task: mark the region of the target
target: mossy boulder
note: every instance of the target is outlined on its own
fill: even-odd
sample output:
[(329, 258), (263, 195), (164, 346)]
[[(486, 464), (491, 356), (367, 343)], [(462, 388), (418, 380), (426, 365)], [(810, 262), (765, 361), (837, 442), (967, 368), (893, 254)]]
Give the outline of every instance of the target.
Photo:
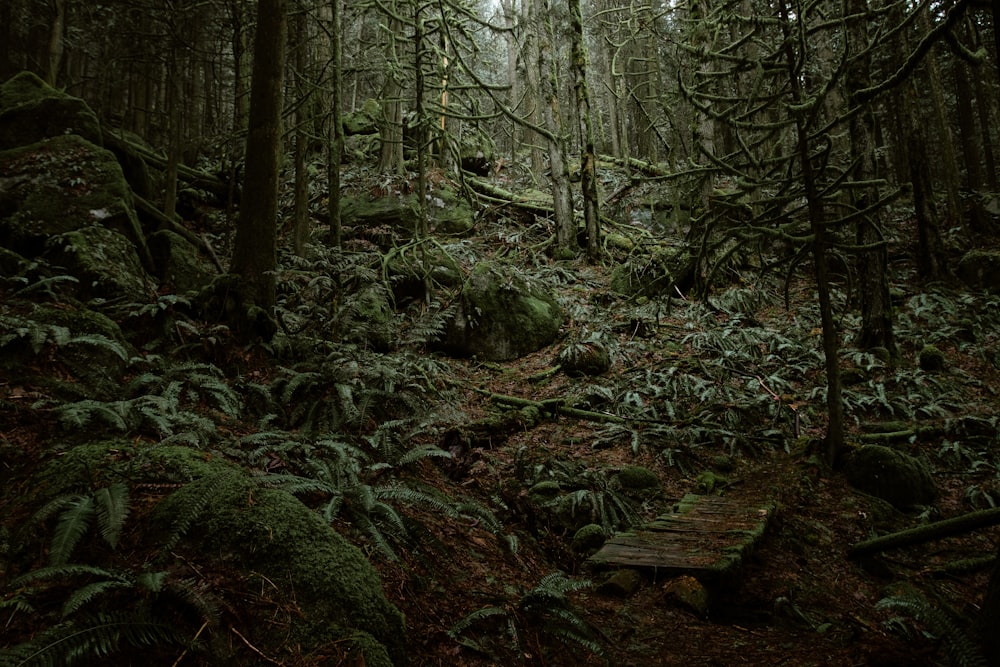
[(660, 247), (647, 255), (638, 255), (616, 267), (612, 272), (610, 286), (612, 290), (622, 295), (630, 297), (644, 296), (649, 298), (672, 293), (676, 290), (687, 291), (693, 283), (695, 275), (695, 259), (687, 248)]
[(938, 372), (944, 370), (945, 366), (945, 356), (937, 346), (927, 344), (918, 352), (918, 364), (921, 369), (928, 372)]
[[(146, 242), (131, 202), (131, 193), (113, 154), (76, 135), (65, 135), (0, 152), (0, 171), (5, 177), (5, 186), (0, 192), (0, 245), (33, 260), (55, 246), (54, 238), (90, 227), (99, 227), (120, 235), (134, 247), (127, 254), (139, 261), (123, 265), (120, 256), (96, 260), (117, 263), (117, 267), (104, 266), (102, 273), (126, 270), (135, 274), (124, 282), (133, 285), (145, 281), (144, 271), (152, 266)], [(133, 266), (140, 263), (138, 272)]]
[(70, 134), (77, 135), (95, 144), (101, 145), (102, 136), (99, 122), (95, 114), (84, 101), (50, 87), (34, 74), (29, 72), (21, 72), (0, 85), (0, 150), (7, 149), (37, 142), (45, 138)]
[(420, 247), (407, 246), (390, 254), (386, 262), (395, 300), (401, 306), (416, 300), (423, 301), (426, 297), (426, 283), (429, 278), (432, 288), (442, 287), (455, 288), (461, 286), (464, 276), (461, 266), (457, 260), (438, 244), (426, 242)]
[(73, 276), (80, 280), (78, 291), (82, 298), (121, 301), (127, 303), (144, 303), (154, 291), (155, 283), (145, 271), (133, 243), (121, 234), (99, 225), (91, 225), (52, 237), (47, 244), (48, 249), (45, 255), (53, 264), (63, 267)]
[(379, 286), (364, 289), (346, 298), (344, 308), (341, 312), (338, 323), (342, 331), (342, 339), (346, 342), (353, 343), (380, 352), (387, 352), (394, 346), (396, 333), (394, 308), (386, 290)]
[(602, 342), (594, 340), (570, 343), (562, 349), (557, 356), (556, 362), (566, 374), (572, 377), (597, 376), (605, 373), (611, 368), (611, 361), (608, 349)]
[(198, 291), (210, 283), (216, 274), (210, 263), (202, 258), (198, 249), (184, 237), (170, 230), (160, 230), (150, 235), (148, 242), (156, 270), (156, 275), (159, 280), (179, 292)]
[(368, 99), (363, 104), (361, 108), (355, 111), (343, 115), (342, 121), (344, 132), (346, 136), (375, 134), (378, 130), (378, 119), (382, 114), (381, 108), (379, 102), (373, 99)]
[(659, 492), (661, 489), (661, 482), (658, 475), (652, 470), (643, 466), (633, 466), (624, 466), (616, 475), (619, 484), (623, 491), (627, 493), (633, 493), (646, 494)]
[(971, 287), (979, 289), (984, 289), (995, 293), (1000, 292), (1000, 251), (990, 250), (972, 250), (964, 255), (958, 263), (957, 274), (960, 279)]
[(937, 497), (937, 489), (928, 467), (922, 460), (888, 447), (879, 445), (865, 445), (851, 452), (845, 463), (844, 473), (849, 483), (856, 488), (888, 502), (900, 509), (929, 504)]
[(484, 260), (476, 265), (462, 290), (456, 315), (449, 323), (440, 345), (445, 352), (460, 357), (475, 356), (486, 361), (507, 361), (519, 358), (543, 348), (555, 341), (562, 323), (562, 310), (552, 294), (540, 284), (525, 277), (510, 267)]
[[(154, 520), (167, 526), (209, 498), (185, 539), (201, 557), (229, 563), (272, 583), (300, 611), (293, 621), (293, 627), (276, 630), (272, 638), (263, 633), (258, 639), (273, 641), (275, 646), (290, 640), (307, 651), (337, 640), (360, 644), (368, 664), (389, 667), (406, 663), (405, 623), (402, 613), (385, 598), (379, 575), (360, 550), (346, 540), (318, 515), (285, 491), (263, 487), (239, 471), (234, 470), (199, 479), (172, 494), (158, 506)], [(371, 637), (373, 641), (357, 641), (362, 637)]]
[(69, 333), (68, 342), (57, 349), (58, 358), (64, 362), (75, 378), (87, 387), (87, 395), (93, 398), (102, 398), (108, 400), (118, 397), (124, 377), (128, 368), (128, 361), (135, 353), (117, 324), (107, 316), (79, 305), (66, 304), (61, 307), (39, 306), (32, 313), (31, 318), (39, 324), (62, 327)]
[[(388, 246), (395, 237), (407, 239), (414, 237), (418, 229), (420, 219), (417, 197), (411, 194), (389, 194), (385, 196), (376, 197), (367, 195), (342, 197), (341, 204), (342, 224), (346, 227), (354, 227), (358, 236), (371, 237), (374, 230), (387, 240), (382, 245)], [(452, 189), (442, 184), (428, 191), (425, 210), (429, 229), (437, 234), (454, 235), (464, 235), (472, 229), (474, 222), (474, 213), (469, 204)]]
[(604, 528), (598, 524), (591, 523), (583, 526), (574, 534), (571, 544), (572, 550), (576, 553), (588, 556), (598, 551), (604, 544), (607, 539), (607, 534)]

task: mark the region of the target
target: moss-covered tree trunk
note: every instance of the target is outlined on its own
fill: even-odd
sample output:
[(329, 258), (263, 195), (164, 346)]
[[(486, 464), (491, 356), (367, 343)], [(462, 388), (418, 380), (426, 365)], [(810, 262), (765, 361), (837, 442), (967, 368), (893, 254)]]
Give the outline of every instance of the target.
[(542, 110), (548, 142), (550, 181), (552, 192), (556, 234), (556, 256), (561, 259), (576, 255), (576, 227), (572, 205), (569, 172), (566, 155), (563, 121), (559, 96), (560, 88), (556, 59), (557, 55), (552, 7), (546, 3), (541, 7), (536, 9), (537, 15), (534, 22), (539, 48), (539, 64), (543, 103)]
[(244, 336), (261, 333), (255, 323), (273, 320), (275, 301), (275, 286), (278, 192), (280, 160), (281, 121), (286, 25), (286, 0), (260, 0), (258, 8), (246, 152), (246, 166), (241, 214), (235, 239), (231, 272), (239, 277), (239, 311), (236, 322), (239, 333)]
[(330, 100), (331, 104), (327, 175), (329, 203), (329, 228), (328, 243), (338, 248), (342, 243), (342, 236), (340, 206), (340, 167), (344, 143), (344, 135), (342, 113), (343, 86), (341, 36), (341, 13), (340, 0), (330, 0), (329, 7), (330, 30), (329, 45), (332, 69)]
[(601, 254), (599, 208), (596, 169), (595, 141), (586, 71), (588, 58), (584, 38), (582, 12), (579, 0), (569, 0), (572, 43), (571, 60), (578, 112), (580, 117), (582, 139), (581, 164), (581, 187), (583, 198), (584, 216), (587, 241), (587, 257), (592, 262), (599, 261)]

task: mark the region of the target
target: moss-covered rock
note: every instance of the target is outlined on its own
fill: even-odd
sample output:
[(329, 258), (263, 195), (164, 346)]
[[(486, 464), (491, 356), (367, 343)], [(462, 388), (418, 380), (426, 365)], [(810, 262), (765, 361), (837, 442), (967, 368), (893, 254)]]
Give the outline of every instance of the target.
[(345, 342), (353, 343), (380, 352), (387, 352), (395, 345), (395, 311), (386, 291), (380, 286), (373, 286), (351, 295), (345, 299), (345, 308), (341, 315), (339, 324), (342, 330), (342, 337)]
[(0, 150), (33, 143), (45, 138), (69, 134), (78, 135), (95, 144), (101, 144), (101, 130), (97, 117), (84, 101), (52, 88), (31, 72), (21, 72), (0, 85)]
[(636, 492), (643, 493), (658, 492), (661, 488), (661, 483), (657, 474), (650, 469), (643, 466), (624, 466), (617, 474), (618, 481), (622, 489), (627, 492)]
[(144, 303), (154, 290), (154, 283), (145, 272), (134, 245), (129, 239), (110, 229), (97, 225), (91, 225), (52, 237), (47, 244), (46, 258), (54, 264), (65, 268), (72, 275), (81, 281), (78, 290), (82, 298), (124, 301), (126, 303)]
[[(131, 202), (131, 193), (113, 154), (75, 135), (65, 135), (0, 152), (0, 172), (5, 175), (6, 185), (0, 192), (0, 244), (30, 259), (43, 255), (55, 237), (89, 227), (101, 227), (120, 234), (133, 245), (132, 253), (139, 259), (143, 270), (152, 266), (146, 242)], [(141, 271), (136, 279), (141, 281), (144, 277)]]
[(601, 525), (592, 523), (582, 526), (574, 535), (571, 544), (572, 550), (576, 553), (588, 556), (599, 550), (604, 544), (607, 538), (607, 534)]
[(891, 448), (879, 445), (865, 445), (853, 451), (847, 458), (844, 468), (844, 473), (849, 483), (860, 490), (887, 501), (897, 508), (903, 509), (917, 505), (923, 505), (933, 502), (937, 495), (937, 490), (933, 479), (927, 466), (922, 460)]
[(927, 344), (918, 352), (918, 364), (921, 369), (928, 372), (935, 372), (942, 371), (945, 366), (945, 358), (940, 349), (933, 345)]
[(441, 344), (443, 350), (453, 355), (465, 357), (473, 356), (490, 361), (509, 361), (538, 350), (550, 344), (555, 340), (562, 322), (562, 310), (552, 295), (540, 285), (525, 278), (512, 269), (492, 262), (484, 261), (476, 265), (461, 293), (457, 314), (449, 324)]
[(613, 270), (610, 281), (610, 286), (612, 290), (625, 296), (633, 297), (638, 296), (653, 297), (673, 292), (675, 288), (683, 292), (688, 290), (693, 282), (695, 265), (694, 258), (686, 248), (676, 248), (662, 247), (647, 255), (639, 255), (619, 265)]
[(156, 270), (157, 278), (179, 292), (198, 291), (210, 283), (216, 274), (211, 265), (201, 257), (197, 248), (181, 235), (169, 230), (160, 230), (150, 235), (148, 242)]
[[(281, 490), (262, 488), (243, 473), (235, 471), (214, 475), (189, 484), (164, 500), (156, 511), (156, 520), (169, 525), (174, 517), (187, 515), (190, 507), (206, 496), (210, 499), (185, 539), (197, 543), (196, 551), (204, 556), (230, 562), (248, 572), (258, 573), (274, 584), (301, 612), (290, 631), (293, 638), (306, 651), (335, 640), (347, 640), (357, 645), (360, 631), (372, 637), (385, 648), (382, 656), (373, 643), (361, 643), (365, 657), (380, 665), (403, 665), (407, 656), (404, 617), (385, 597), (378, 574), (361, 552), (293, 496)], [(287, 641), (287, 629), (273, 639), (276, 643)]]
[(969, 252), (962, 257), (958, 265), (957, 274), (960, 279), (971, 287), (988, 290), (992, 292), (1000, 292), (1000, 252), (993, 250), (980, 250), (976, 249)]
[(601, 375), (609, 370), (611, 366), (611, 360), (607, 347), (599, 341), (584, 341), (571, 343), (563, 348), (557, 356), (556, 362), (566, 374), (572, 377), (593, 376)]

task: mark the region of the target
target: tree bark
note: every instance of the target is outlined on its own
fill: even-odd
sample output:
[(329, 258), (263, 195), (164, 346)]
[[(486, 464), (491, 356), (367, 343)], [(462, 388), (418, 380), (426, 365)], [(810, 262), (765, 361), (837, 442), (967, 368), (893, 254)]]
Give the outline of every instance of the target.
[(589, 93), (586, 74), (588, 60), (584, 34), (580, 0), (569, 0), (572, 45), (571, 60), (578, 111), (581, 125), (581, 185), (587, 243), (587, 255), (590, 262), (598, 262), (601, 256), (601, 235), (596, 167), (595, 142)]
[(329, 46), (332, 60), (331, 103), (327, 173), (329, 217), (329, 228), (328, 243), (336, 248), (342, 246), (342, 237), (340, 203), (340, 170), (344, 141), (344, 134), (342, 118), (343, 90), (341, 33), (341, 11), (340, 0), (330, 0), (330, 42)]
[(240, 311), (237, 323), (238, 334), (245, 336), (258, 334), (255, 324), (260, 321), (260, 315), (274, 321), (277, 219), (283, 82), (286, 29), (286, 0), (260, 0), (258, 7), (246, 154), (246, 171), (243, 203), (235, 240), (231, 272), (240, 278)]
[(310, 94), (311, 82), (307, 81), (308, 58), (307, 45), (307, 15), (306, 8), (300, 0), (294, 17), (293, 46), (295, 77), (294, 89), (297, 98), (295, 102), (296, 107), (293, 158), (295, 183), (294, 192), (293, 237), (293, 251), (298, 256), (303, 256), (310, 232), (309, 201), (309, 179), (306, 169), (307, 145), (307, 127), (310, 120), (309, 115), (311, 111)]

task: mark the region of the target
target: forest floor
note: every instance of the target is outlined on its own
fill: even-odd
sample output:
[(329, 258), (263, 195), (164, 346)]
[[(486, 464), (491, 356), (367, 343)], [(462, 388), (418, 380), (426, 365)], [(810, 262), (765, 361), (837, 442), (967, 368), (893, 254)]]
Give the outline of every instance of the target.
[[(850, 349), (848, 333), (858, 325), (846, 287), (837, 295), (845, 335), (844, 367), (853, 377), (847, 391), (849, 443), (859, 445), (865, 424), (886, 421), (941, 427), (893, 445), (928, 461), (939, 491), (935, 503), (903, 512), (849, 486), (841, 473), (820, 463), (825, 421), (822, 363), (814, 290), (804, 269), (784, 283), (781, 276), (760, 278), (749, 265), (732, 269), (727, 283), (714, 286), (707, 304), (677, 294), (660, 299), (626, 298), (609, 290), (611, 271), (630, 254), (613, 250), (602, 264), (551, 261), (540, 250), (550, 232), (544, 222), (505, 218), (503, 205), (482, 216), (473, 236), (460, 241), (471, 256), (501, 258), (549, 279), (568, 315), (561, 342), (513, 362), (493, 363), (436, 357), (441, 419), (415, 437), (416, 442), (449, 450), (451, 459), (421, 462), (421, 479), (449, 498), (467, 497), (493, 511), (516, 541), (516, 550), (471, 518), (459, 519), (415, 506), (405, 512), (428, 536), (416, 550), (400, 549), (400, 561), (387, 560), (343, 517), (334, 526), (364, 549), (381, 573), (386, 596), (406, 614), (410, 665), (416, 667), (510, 665), (714, 666), (753, 665), (895, 667), (946, 664), (949, 656), (961, 655), (988, 583), (1000, 536), (998, 527), (857, 559), (848, 558), (848, 548), (861, 540), (1000, 503), (1000, 455), (995, 427), (1000, 413), (997, 299), (955, 286), (923, 286), (915, 279), (912, 258), (916, 241), (904, 207), (892, 212), (892, 284), (898, 303), (899, 367), (888, 367), (863, 351)], [(708, 611), (686, 604), (664, 589), (667, 577), (644, 571), (638, 589), (625, 596), (599, 592), (607, 572), (592, 569), (572, 546), (573, 524), (532, 502), (527, 489), (544, 478), (610, 500), (618, 493), (611, 480), (613, 471), (637, 464), (657, 473), (660, 490), (636, 503), (641, 519), (651, 520), (689, 493), (715, 493), (748, 503), (773, 502), (777, 506), (767, 531), (742, 569), (739, 582), (714, 591)], [(466, 430), (497, 415), (496, 395), (558, 401), (581, 409), (641, 416), (623, 426), (550, 414), (466, 446)], [(0, 419), (0, 440), (19, 451), (17, 478), (28, 479), (33, 460), (43, 461), (54, 425), (37, 422), (26, 410)], [(554, 371), (558, 349), (582, 340), (598, 340), (612, 351), (612, 368), (600, 377), (576, 378)], [(240, 360), (241, 373), (262, 385), (280, 374), (282, 363), (254, 351), (230, 349), (220, 356)], [(531, 609), (531, 596), (546, 576), (558, 571), (574, 582), (564, 604)], [(266, 662), (287, 665), (345, 664), (336, 647), (306, 655), (289, 648)], [(916, 367), (917, 352), (932, 341), (946, 358), (945, 370), (929, 374)], [(629, 235), (629, 211), (642, 211), (638, 194), (617, 201), (618, 235)], [(949, 424), (972, 416), (993, 431), (965, 438), (952, 434)], [(27, 405), (33, 398), (14, 380), (0, 383), (9, 405)], [(225, 579), (224, 565), (205, 561), (198, 572), (208, 580)], [(23, 489), (5, 482), (0, 507), (10, 506)], [(925, 600), (926, 606), (878, 605), (885, 598)], [(707, 470), (719, 482), (707, 490), (701, 480)], [(655, 241), (666, 247), (685, 243), (680, 236)], [(365, 190), (368, 184), (346, 180), (347, 187)], [(230, 433), (255, 429), (229, 424)], [(263, 657), (246, 653), (247, 665)]]
[[(498, 637), (508, 641), (500, 622), (492, 624), (493, 642), (478, 635), (461, 647), (447, 631), (457, 620), (482, 607), (516, 611), (518, 600), (546, 574), (557, 570), (598, 583), (609, 573), (592, 569), (569, 545), (573, 533), (536, 523), (528, 506), (504, 496), (505, 480), (523, 478), (525, 465), (552, 460), (567, 461), (589, 470), (644, 464), (661, 475), (662, 494), (643, 506), (647, 519), (663, 512), (687, 493), (700, 493), (698, 474), (726, 460), (724, 496), (749, 502), (776, 501), (778, 509), (765, 537), (744, 567), (740, 584), (716, 592), (707, 614), (680, 602), (664, 588), (665, 578), (646, 571), (639, 591), (624, 597), (588, 589), (572, 594), (573, 608), (593, 628), (607, 654), (600, 656), (555, 642), (539, 628), (524, 627), (513, 662), (532, 665), (699, 666), (766, 665), (895, 667), (960, 663), (963, 644), (987, 587), (1000, 536), (998, 527), (858, 559), (848, 558), (848, 547), (871, 537), (991, 506), (997, 499), (996, 430), (1000, 368), (977, 347), (927, 330), (937, 322), (916, 320), (900, 336), (901, 372), (920, 375), (915, 356), (922, 345), (932, 339), (945, 353), (949, 368), (927, 388), (931, 405), (935, 391), (955, 399), (946, 412), (879, 409), (862, 401), (848, 412), (849, 443), (857, 447), (865, 422), (909, 417), (935, 424), (962, 416), (962, 408), (993, 421), (992, 451), (976, 451), (976, 446), (943, 436), (905, 440), (894, 445), (931, 463), (940, 495), (934, 505), (901, 512), (847, 484), (842, 475), (819, 462), (825, 425), (822, 400), (808, 390), (824, 378), (817, 367), (806, 373), (793, 398), (775, 395), (760, 375), (742, 380), (750, 392), (768, 393), (789, 408), (776, 419), (738, 426), (762, 433), (781, 423), (784, 439), (770, 446), (748, 447), (720, 440), (677, 450), (676, 462), (654, 447), (604, 444), (605, 424), (559, 416), (500, 440), (496, 446), (461, 452), (460, 473), (451, 472), (441, 484), (459, 486), (477, 497), (507, 500), (503, 520), (513, 522), (521, 543), (516, 554), (508, 554), (472, 531), (439, 519), (434, 533), (444, 541), (446, 557), (430, 571), (415, 561), (406, 568), (382, 567), (387, 591), (408, 616), (414, 665), (488, 665), (511, 661), (512, 655), (496, 651)], [(703, 318), (693, 325), (682, 307), (674, 315), (659, 313), (645, 344), (638, 345), (633, 311), (608, 290), (614, 257), (599, 265), (573, 264), (577, 280), (560, 292), (563, 303), (604, 304), (605, 326), (621, 333), (612, 345), (622, 352), (607, 375), (615, 382), (642, 383), (640, 370), (683, 366), (683, 358), (699, 356), (686, 334), (706, 326)], [(555, 355), (548, 349), (504, 365), (448, 360), (457, 385), (466, 388), (458, 409), (472, 422), (495, 407), (483, 393), (547, 400), (585, 397), (600, 378), (583, 380), (550, 373)], [(807, 274), (792, 277), (789, 307), (770, 299), (749, 318), (762, 329), (787, 332), (803, 325), (819, 349), (818, 321), (799, 315), (814, 307), (815, 293)], [(924, 291), (913, 275), (914, 231), (904, 209), (898, 211), (893, 246), (893, 289), (910, 299)], [(952, 621), (955, 637), (917, 611), (877, 606), (881, 599), (920, 596)], [(893, 386), (892, 372), (882, 367), (865, 376), (860, 392)], [(750, 272), (730, 288), (780, 292), (780, 281), (756, 280)], [(789, 423), (792, 408), (803, 417), (797, 440)], [(717, 311), (714, 318), (721, 331), (733, 325), (727, 313)], [(961, 317), (944, 309), (944, 323)], [(993, 347), (998, 332), (979, 342)], [(720, 382), (741, 380), (737, 372)], [(586, 320), (568, 326), (588, 327)]]

